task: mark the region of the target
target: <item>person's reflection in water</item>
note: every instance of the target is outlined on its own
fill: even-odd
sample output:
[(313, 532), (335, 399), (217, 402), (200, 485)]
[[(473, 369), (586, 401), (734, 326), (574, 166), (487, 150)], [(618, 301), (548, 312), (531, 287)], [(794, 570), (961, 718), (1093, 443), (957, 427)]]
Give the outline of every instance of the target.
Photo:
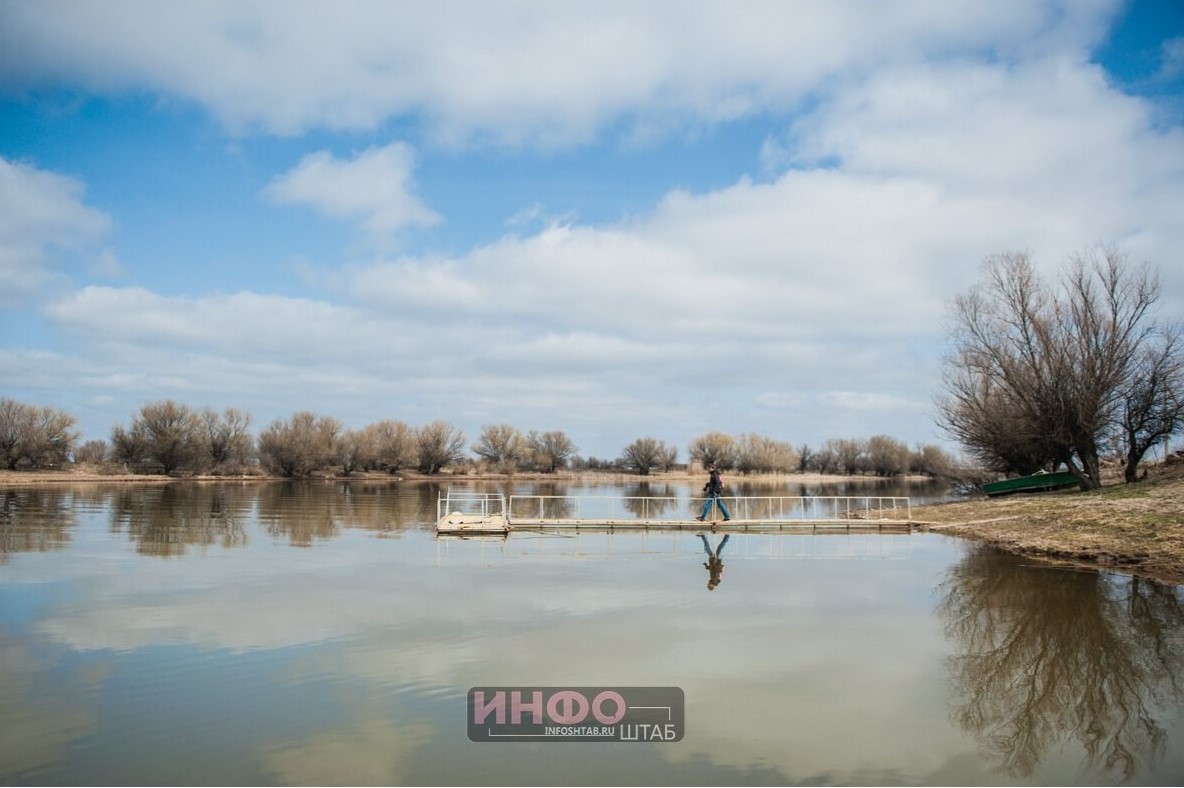
[(703, 565), (709, 570), (709, 580), (707, 584), (708, 590), (713, 590), (721, 582), (724, 565), (721, 556), (722, 551), (730, 537), (730, 533), (725, 535), (713, 551), (704, 533), (697, 535), (702, 539), (705, 552), (708, 556), (708, 561)]

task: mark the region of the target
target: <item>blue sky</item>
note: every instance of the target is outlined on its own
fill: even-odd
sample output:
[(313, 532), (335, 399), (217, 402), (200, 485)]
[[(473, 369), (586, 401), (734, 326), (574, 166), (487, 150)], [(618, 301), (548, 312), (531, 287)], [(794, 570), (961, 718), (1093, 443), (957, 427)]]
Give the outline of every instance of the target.
[(585, 456), (615, 457), (629, 441), (647, 434), (682, 447), (705, 431), (754, 432), (797, 444), (886, 433), (915, 444), (944, 440), (933, 420), (950, 299), (976, 281), (986, 255), (1024, 249), (1050, 275), (1072, 255), (1106, 243), (1160, 270), (1163, 316), (1184, 316), (1184, 3), (1160, 1), (596, 3), (0, 2), (0, 396), (68, 409), (87, 438), (105, 438), (147, 401), (250, 410), (257, 429), (301, 409), (338, 417), (353, 428), (391, 417), (415, 425), (447, 418), (474, 440), (485, 423), (567, 431)]

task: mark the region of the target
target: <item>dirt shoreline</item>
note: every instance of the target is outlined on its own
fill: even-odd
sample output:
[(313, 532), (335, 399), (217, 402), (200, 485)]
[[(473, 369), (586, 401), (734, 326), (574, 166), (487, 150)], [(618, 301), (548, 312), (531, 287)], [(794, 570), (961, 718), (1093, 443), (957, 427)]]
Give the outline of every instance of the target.
[(1116, 570), (1167, 583), (1184, 585), (1184, 462), (1154, 468), (1147, 480), (1128, 485), (1117, 481), (1089, 494), (1076, 491), (1012, 496), (993, 499), (982, 498), (912, 508), (919, 529), (981, 541), (1017, 554), (1050, 560), (1065, 565)]

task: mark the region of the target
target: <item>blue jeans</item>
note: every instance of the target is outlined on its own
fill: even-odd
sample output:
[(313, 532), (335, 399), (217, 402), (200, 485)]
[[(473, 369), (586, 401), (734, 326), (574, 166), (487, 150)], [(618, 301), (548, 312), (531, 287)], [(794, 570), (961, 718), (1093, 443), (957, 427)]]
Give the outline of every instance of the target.
[(702, 534), (699, 535), (703, 542), (705, 552), (708, 554), (709, 558), (720, 558), (723, 549), (730, 538), (730, 534), (725, 534), (723, 538), (714, 551), (711, 548), (706, 536)]
[(705, 519), (714, 501), (719, 507), (725, 520), (730, 520), (730, 514), (721, 497), (717, 494), (713, 494), (708, 496), (698, 519)]

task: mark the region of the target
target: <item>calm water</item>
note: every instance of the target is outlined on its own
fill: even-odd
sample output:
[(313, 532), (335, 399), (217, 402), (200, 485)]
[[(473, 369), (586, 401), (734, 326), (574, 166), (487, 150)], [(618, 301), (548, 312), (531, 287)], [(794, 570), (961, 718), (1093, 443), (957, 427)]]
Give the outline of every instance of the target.
[[(710, 591), (702, 540), (692, 533), (663, 532), (532, 536), (518, 533), (505, 540), (437, 540), (432, 529), (437, 488), (427, 484), (277, 484), (0, 488), (0, 784), (785, 784), (957, 784), (1180, 783), (1184, 775), (1184, 597), (1179, 590), (1106, 574), (1050, 568), (938, 535), (736, 534), (725, 545), (722, 583)], [(679, 686), (686, 692), (686, 736), (680, 743), (473, 743), (466, 738), (466, 693), (471, 686)], [(586, 492), (689, 495), (689, 488), (633, 485)], [(523, 484), (516, 492), (561, 492)]]

